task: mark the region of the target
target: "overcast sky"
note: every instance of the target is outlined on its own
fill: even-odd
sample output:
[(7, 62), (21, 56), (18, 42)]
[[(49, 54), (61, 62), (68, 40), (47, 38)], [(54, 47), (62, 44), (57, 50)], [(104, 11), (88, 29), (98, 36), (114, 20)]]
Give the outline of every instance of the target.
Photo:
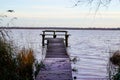
[[(86, 4), (81, 3), (79, 6), (75, 7), (74, 6), (76, 0), (0, 0), (0, 13), (1, 15), (5, 14), (9, 16), (3, 20), (1, 24), (5, 26), (8, 23), (10, 23), (9, 26), (29, 27), (120, 27), (120, 2), (117, 2), (120, 0), (113, 0), (111, 4), (108, 5), (108, 7), (100, 7), (100, 8), (97, 12), (97, 13), (95, 12), (96, 8), (95, 9), (95, 4), (92, 5)], [(11, 9), (15, 11), (15, 13), (7, 13), (6, 10), (8, 10)], [(11, 17), (17, 17), (17, 20), (12, 20), (14, 21), (10, 22)]]

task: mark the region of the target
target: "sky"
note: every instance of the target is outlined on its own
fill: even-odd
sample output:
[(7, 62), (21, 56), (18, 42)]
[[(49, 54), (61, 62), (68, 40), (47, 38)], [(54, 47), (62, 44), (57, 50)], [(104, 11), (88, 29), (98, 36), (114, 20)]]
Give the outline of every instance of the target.
[[(112, 0), (112, 2), (107, 6), (101, 6), (97, 12), (96, 11), (96, 4), (93, 3), (92, 5), (85, 3), (81, 3), (77, 6), (74, 6), (77, 0), (0, 0), (0, 21), (0, 26), (4, 26), (21, 27), (78, 27), (82, 28), (87, 27), (97, 27), (97, 28), (101, 27), (105, 28), (112, 27), (120, 27), (120, 4), (119, 0)], [(6, 12), (8, 10), (13, 10), (16, 11), (12, 13)], [(8, 16), (6, 17), (1, 17), (1, 16), (6, 15)]]

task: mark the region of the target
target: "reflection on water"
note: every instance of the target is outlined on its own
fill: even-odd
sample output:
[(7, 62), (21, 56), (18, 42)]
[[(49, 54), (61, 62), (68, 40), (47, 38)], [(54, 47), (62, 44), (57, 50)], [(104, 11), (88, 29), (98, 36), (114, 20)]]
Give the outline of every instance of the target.
[[(71, 34), (71, 36), (69, 38), (69, 43), (68, 52), (70, 55), (70, 56), (72, 60), (75, 56), (77, 58), (77, 62), (73, 63), (71, 61), (73, 69), (74, 68), (78, 70), (77, 71), (73, 71), (73, 77), (76, 77), (77, 79), (78, 80), (90, 79), (92, 80), (94, 78), (106, 78), (108, 77), (107, 64), (108, 66), (109, 56), (109, 52), (112, 51), (118, 50), (120, 47), (120, 31), (116, 31), (102, 30), (104, 31), (98, 30), (68, 30), (69, 34)], [(20, 48), (22, 48), (22, 46), (27, 47), (32, 47), (34, 49), (35, 55), (38, 60), (40, 60), (42, 59), (42, 55), (41, 38), (40, 34), (42, 33), (42, 30), (32, 30), (28, 29), (30, 30), (10, 30), (13, 32), (9, 34), (11, 34), (16, 45)]]

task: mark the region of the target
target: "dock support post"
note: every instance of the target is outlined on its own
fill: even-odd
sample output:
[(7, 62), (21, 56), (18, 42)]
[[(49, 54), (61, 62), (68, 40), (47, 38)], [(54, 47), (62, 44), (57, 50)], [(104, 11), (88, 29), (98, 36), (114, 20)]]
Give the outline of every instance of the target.
[[(57, 36), (56, 32), (64, 32), (65, 34), (64, 33), (65, 38), (64, 36), (65, 41), (64, 41), (67, 48), (68, 46), (68, 40), (69, 34), (67, 34), (67, 31), (55, 31), (51, 30), (53, 31), (46, 31), (48, 30), (42, 32), (44, 33), (40, 35), (42, 35), (42, 44), (43, 48), (45, 45), (46, 35), (49, 35), (53, 37), (51, 38), (56, 38)], [(46, 34), (46, 32), (54, 32), (51, 34)], [(58, 33), (58, 35), (59, 35), (59, 34)]]
[(53, 38), (56, 38), (56, 35), (54, 30)]
[(42, 45), (44, 48), (45, 45), (45, 41), (44, 43), (45, 39), (45, 32), (43, 32), (42, 37)]
[(65, 42), (67, 48), (68, 46), (68, 38), (69, 36), (66, 32), (65, 37)]

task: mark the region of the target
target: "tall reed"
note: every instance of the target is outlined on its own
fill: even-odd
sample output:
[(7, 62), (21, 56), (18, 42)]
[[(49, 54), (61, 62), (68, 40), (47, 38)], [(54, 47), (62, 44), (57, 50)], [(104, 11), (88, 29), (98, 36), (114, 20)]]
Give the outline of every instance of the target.
[[(0, 80), (34, 80), (33, 77), (34, 73), (33, 72), (33, 65), (35, 61), (34, 53), (32, 49), (25, 49), (25, 48), (19, 51), (19, 52), (17, 55), (18, 50), (17, 52), (13, 47), (15, 46), (6, 39), (9, 37), (9, 36), (7, 32), (3, 29), (0, 29)], [(37, 71), (38, 73), (38, 69), (36, 69)]]
[(113, 64), (118, 67), (117, 70), (117, 72), (116, 73), (112, 75), (112, 80), (120, 80), (120, 51), (119, 50), (115, 52), (114, 52), (112, 56), (111, 58), (110, 56), (110, 60), (112, 63)]
[(0, 38), (0, 80), (33, 80), (33, 64), (35, 60), (33, 53), (33, 50), (31, 49), (23, 49), (17, 54), (19, 55), (16, 55), (12, 45), (8, 41), (4, 41), (4, 40)]
[(18, 63), (18, 72), (21, 78), (21, 79), (28, 80), (33, 80), (33, 64), (35, 60), (33, 53), (33, 50), (31, 49), (22, 49), (19, 53), (17, 57)]
[(14, 51), (10, 43), (6, 41), (4, 41), (0, 36), (0, 80), (15, 80), (19, 77), (18, 76), (16, 72), (16, 67), (17, 69), (16, 62), (17, 62), (15, 58), (14, 57)]

